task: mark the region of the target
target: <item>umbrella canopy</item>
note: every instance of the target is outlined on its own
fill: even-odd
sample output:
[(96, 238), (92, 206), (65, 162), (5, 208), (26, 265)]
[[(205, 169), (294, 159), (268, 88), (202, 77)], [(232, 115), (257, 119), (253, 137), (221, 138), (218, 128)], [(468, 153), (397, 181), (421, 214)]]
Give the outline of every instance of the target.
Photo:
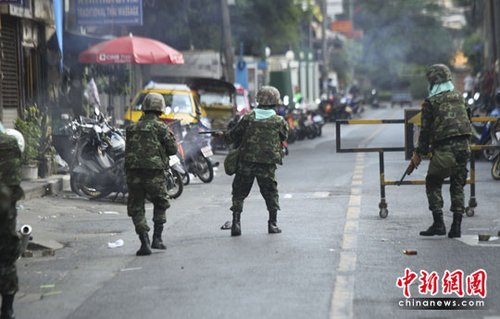
[(183, 64), (184, 61), (182, 53), (157, 40), (129, 35), (117, 38), (99, 43), (80, 53), (79, 58), (79, 63), (104, 64), (118, 64), (122, 63), (135, 64)]

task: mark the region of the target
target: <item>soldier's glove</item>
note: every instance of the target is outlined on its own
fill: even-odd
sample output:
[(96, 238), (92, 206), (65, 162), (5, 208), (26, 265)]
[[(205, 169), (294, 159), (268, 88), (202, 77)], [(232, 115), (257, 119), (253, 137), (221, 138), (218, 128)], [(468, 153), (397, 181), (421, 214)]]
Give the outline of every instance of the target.
[(220, 131), (215, 131), (211, 133), (211, 136), (216, 137), (222, 137), (224, 136), (224, 132)]

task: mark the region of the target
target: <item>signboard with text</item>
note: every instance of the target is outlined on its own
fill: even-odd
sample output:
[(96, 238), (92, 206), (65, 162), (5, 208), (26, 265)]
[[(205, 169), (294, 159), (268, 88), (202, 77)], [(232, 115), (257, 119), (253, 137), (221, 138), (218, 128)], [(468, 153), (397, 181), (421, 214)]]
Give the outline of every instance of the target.
[(12, 4), (23, 5), (24, 0), (0, 0), (0, 4)]
[(76, 0), (76, 7), (77, 23), (82, 26), (97, 25), (108, 25), (112, 24), (119, 25), (142, 25), (143, 21), (142, 0)]

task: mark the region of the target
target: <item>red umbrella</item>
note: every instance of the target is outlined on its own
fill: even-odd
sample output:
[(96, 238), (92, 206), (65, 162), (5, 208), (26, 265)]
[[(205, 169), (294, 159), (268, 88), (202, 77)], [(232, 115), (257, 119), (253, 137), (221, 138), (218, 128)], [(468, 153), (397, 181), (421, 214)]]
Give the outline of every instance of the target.
[(79, 58), (79, 63), (116, 64), (124, 63), (139, 64), (184, 64), (183, 54), (165, 44), (156, 40), (129, 35), (117, 38), (99, 43), (80, 53)]

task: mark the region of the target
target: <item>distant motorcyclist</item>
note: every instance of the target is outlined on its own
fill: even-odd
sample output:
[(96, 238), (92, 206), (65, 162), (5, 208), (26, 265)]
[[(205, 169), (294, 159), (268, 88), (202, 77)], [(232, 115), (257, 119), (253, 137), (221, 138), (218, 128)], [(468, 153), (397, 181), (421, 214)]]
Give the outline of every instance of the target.
[(464, 210), (464, 188), (467, 176), (467, 162), (470, 156), (470, 148), (471, 124), (468, 110), (461, 94), (455, 90), (452, 80), (451, 72), (447, 66), (442, 64), (436, 64), (429, 67), (426, 74), (429, 85), (429, 95), (422, 105), (422, 121), (421, 130), (416, 150), (412, 157), (412, 163), (416, 168), (420, 163), (422, 157), (432, 151), (432, 156), (426, 178), (426, 191), (429, 207), (432, 212), (434, 222), (427, 230), (420, 232), (421, 236), (445, 235), (446, 231), (443, 216), (443, 201), (441, 189), (445, 178), (450, 177), (451, 210), (453, 214), (453, 222), (448, 237), (461, 237), (461, 223)]
[[(125, 163), (128, 189), (128, 196), (127, 211), (133, 222), (142, 245), (135, 255), (142, 256), (151, 254), (151, 248), (160, 249), (166, 249), (161, 237), (166, 219), (166, 211), (170, 206), (168, 201), (165, 177), (165, 171), (168, 167), (169, 156), (177, 153), (177, 144), (174, 136), (166, 124), (160, 121), (159, 117), (165, 109), (165, 102), (163, 96), (157, 93), (150, 93), (144, 99), (143, 108), (144, 114), (138, 121), (127, 128)], [(150, 244), (148, 233), (150, 229), (145, 218), (145, 202), (146, 198), (154, 204), (153, 214), (154, 230), (152, 243)]]
[(20, 238), (16, 230), (17, 211), (16, 204), (24, 195), (23, 189), (20, 187), (21, 181), (20, 171), (21, 163), (21, 156), (24, 149), (24, 139), (20, 132), (14, 130), (8, 131), (4, 131), (0, 124), (0, 291), (2, 298), (1, 314), (0, 318), (5, 319), (14, 318), (13, 304), (15, 295), (18, 290), (18, 282), (17, 271), (15, 263), (21, 253)]
[(243, 202), (250, 192), (255, 178), (257, 180), (261, 193), (265, 200), (269, 214), (268, 227), (268, 234), (281, 233), (281, 229), (277, 225), (277, 212), (280, 208), (277, 182), (275, 178), (276, 164), (282, 164), (282, 150), (281, 143), (287, 139), (288, 128), (284, 119), (276, 114), (275, 107), (280, 104), (280, 92), (273, 86), (263, 86), (258, 92), (256, 98), (258, 105), (253, 111), (243, 117), (234, 128), (225, 133), (219, 132), (212, 133), (216, 136), (224, 136), (228, 144), (234, 144), (240, 147), (239, 164), (232, 185), (232, 205), (230, 209), (233, 213), (231, 236), (241, 236), (241, 230), (240, 218), (243, 208)]

